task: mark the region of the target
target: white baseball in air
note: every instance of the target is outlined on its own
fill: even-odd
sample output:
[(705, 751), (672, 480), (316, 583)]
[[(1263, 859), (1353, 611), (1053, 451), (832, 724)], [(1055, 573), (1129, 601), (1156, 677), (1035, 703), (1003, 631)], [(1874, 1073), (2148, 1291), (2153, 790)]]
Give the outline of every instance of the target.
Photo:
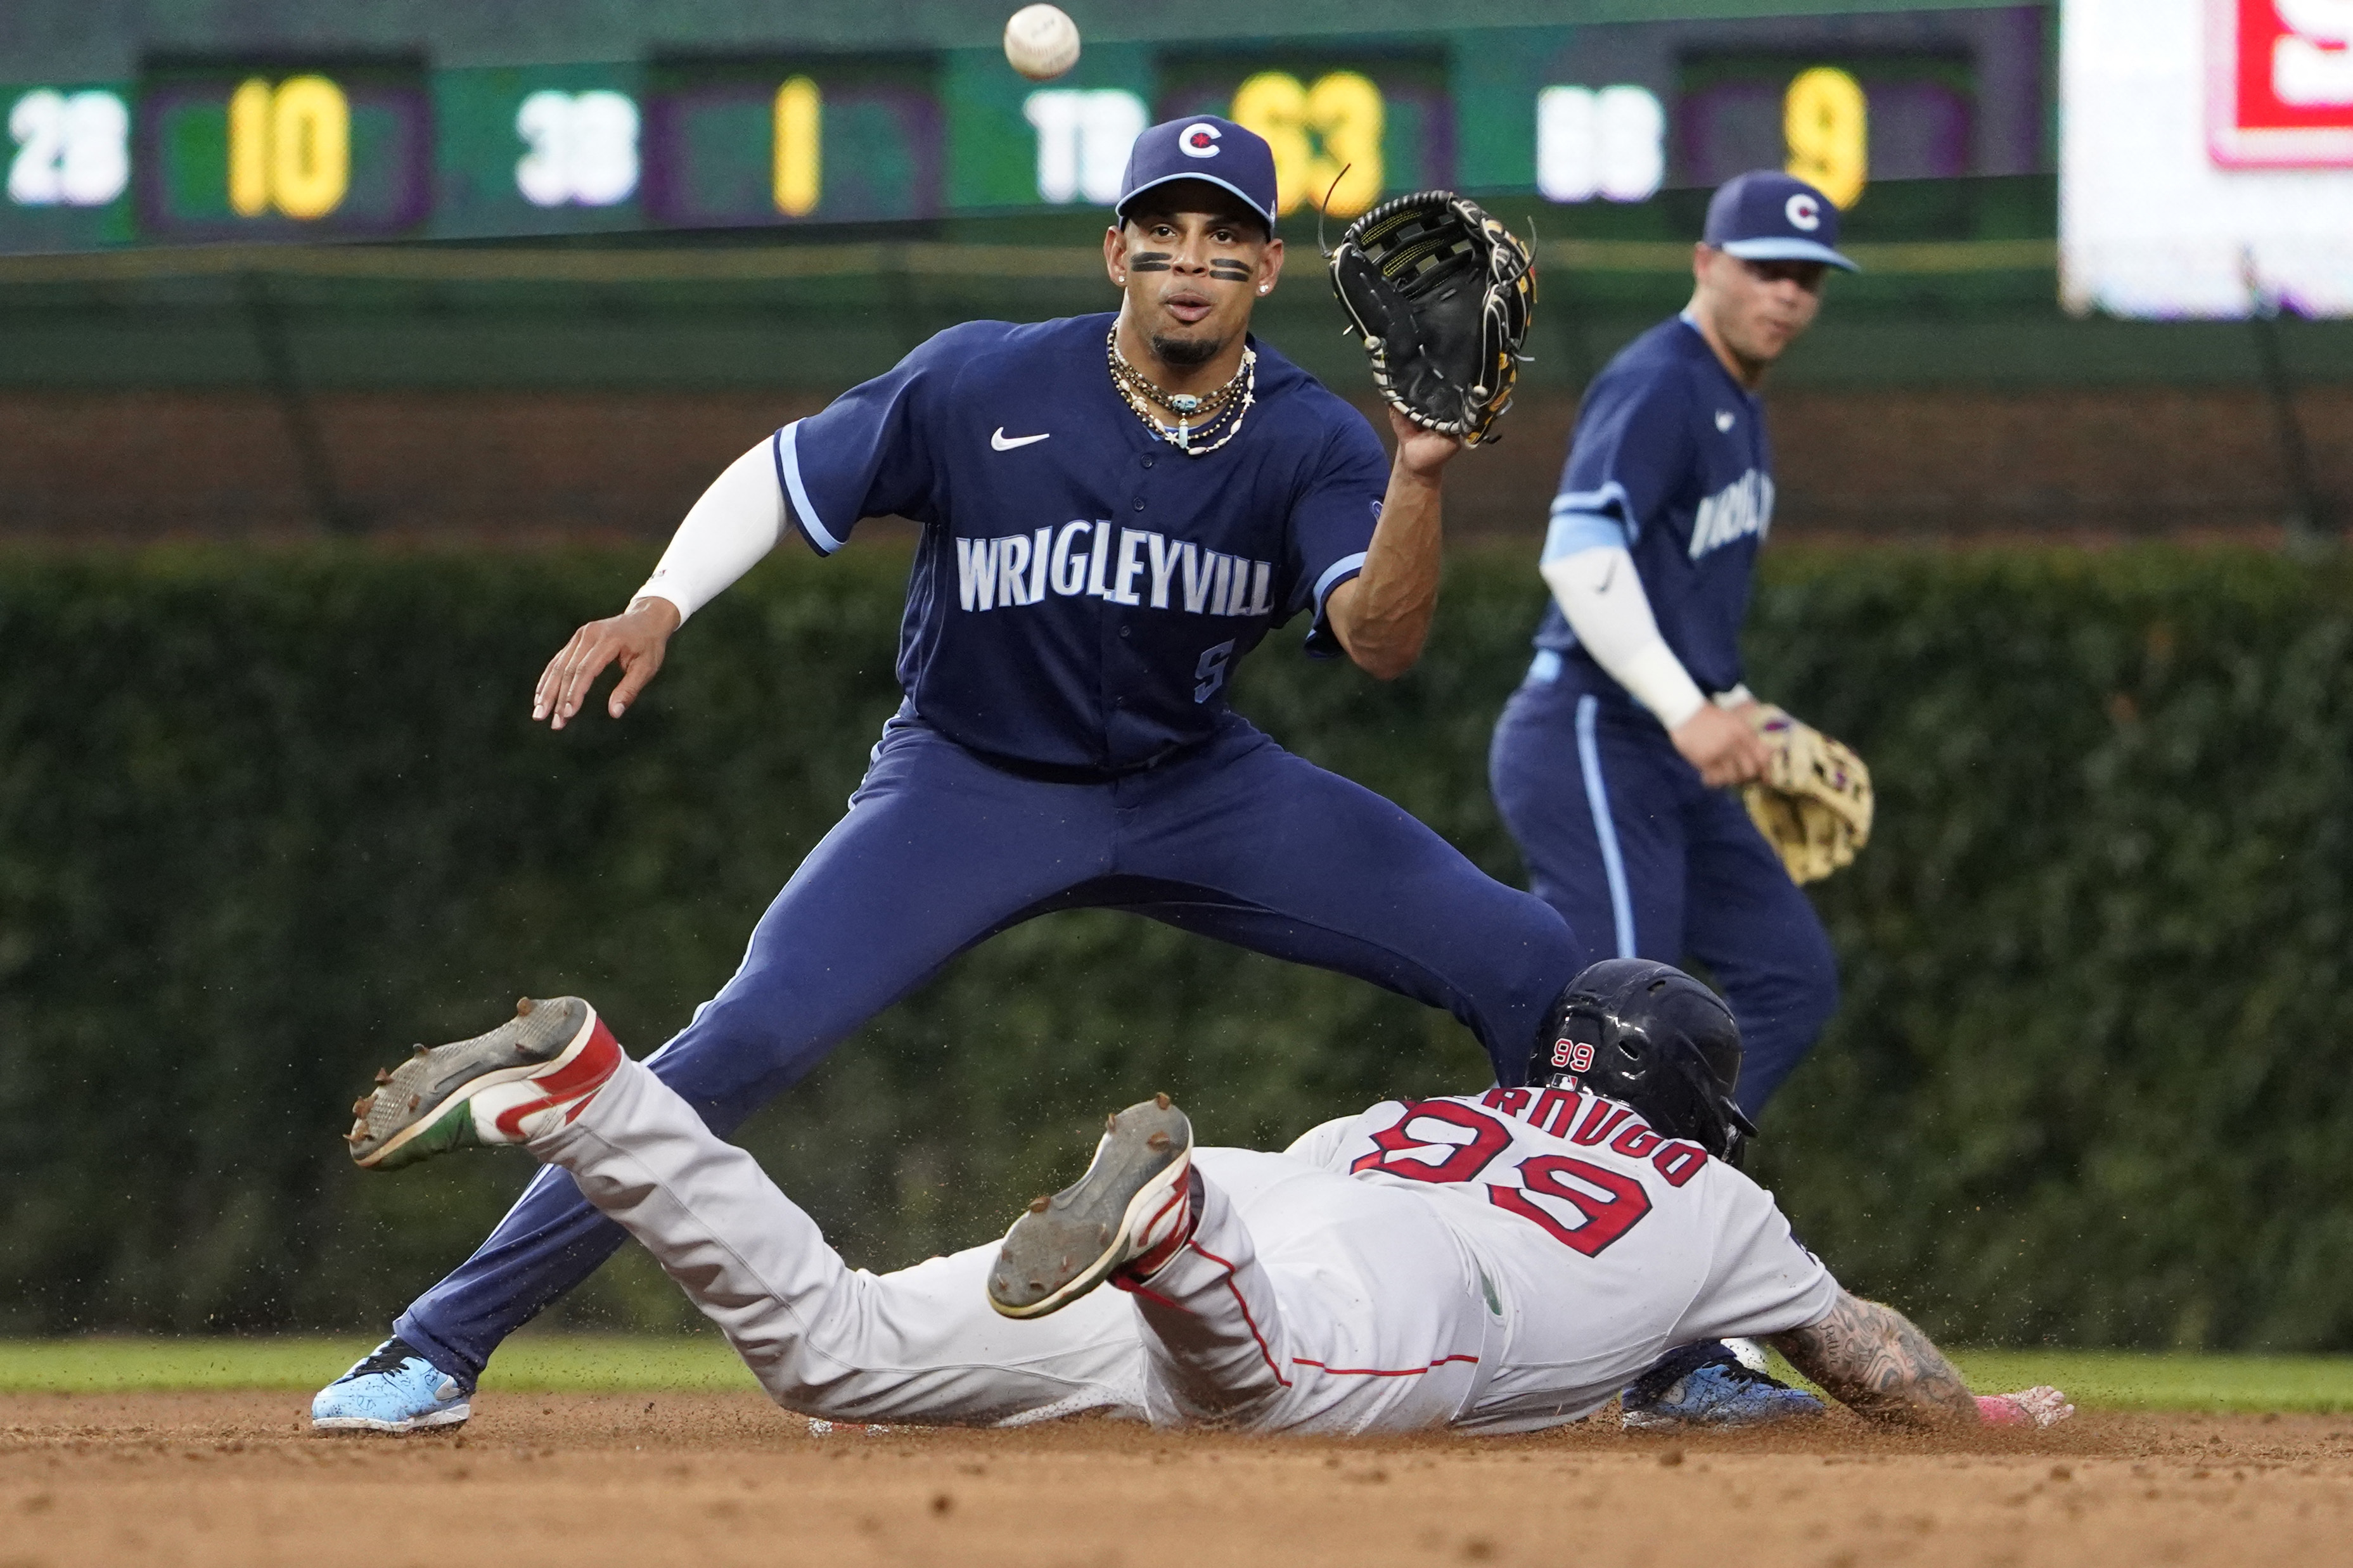
[(1081, 52), (1081, 37), (1074, 21), (1058, 6), (1049, 4), (1031, 4), (1012, 14), (1007, 24), (1002, 45), (1008, 62), (1021, 75), (1033, 80), (1046, 80), (1065, 73), (1077, 62)]

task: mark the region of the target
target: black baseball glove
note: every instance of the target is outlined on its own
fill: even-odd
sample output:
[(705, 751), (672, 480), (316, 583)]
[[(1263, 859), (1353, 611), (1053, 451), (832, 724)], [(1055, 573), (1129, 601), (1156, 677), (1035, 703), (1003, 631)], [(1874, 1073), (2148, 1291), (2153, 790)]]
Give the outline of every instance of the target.
[(1534, 258), (1527, 246), (1474, 203), (1438, 189), (1384, 202), (1353, 221), (1329, 258), (1333, 286), (1367, 349), (1377, 386), (1387, 400), (1419, 426), (1480, 445), (1508, 405), (1535, 297)]

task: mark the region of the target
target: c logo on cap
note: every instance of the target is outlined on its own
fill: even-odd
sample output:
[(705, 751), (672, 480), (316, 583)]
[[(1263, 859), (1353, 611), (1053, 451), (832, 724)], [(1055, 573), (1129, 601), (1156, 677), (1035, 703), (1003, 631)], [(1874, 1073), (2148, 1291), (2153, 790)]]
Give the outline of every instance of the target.
[(1819, 201), (1810, 194), (1800, 192), (1791, 195), (1786, 203), (1785, 213), (1788, 222), (1797, 228), (1810, 232), (1820, 228), (1821, 214)]
[(1203, 122), (1195, 122), (1180, 132), (1177, 138), (1178, 148), (1187, 156), (1198, 159), (1207, 159), (1219, 155), (1220, 150), (1217, 143), (1221, 139), (1221, 132), (1217, 126)]

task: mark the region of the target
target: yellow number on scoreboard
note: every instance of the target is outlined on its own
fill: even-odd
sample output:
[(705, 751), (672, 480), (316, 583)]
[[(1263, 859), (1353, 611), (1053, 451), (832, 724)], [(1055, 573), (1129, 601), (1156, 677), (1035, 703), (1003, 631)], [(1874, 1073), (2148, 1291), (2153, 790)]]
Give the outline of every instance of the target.
[(1785, 96), (1784, 128), (1788, 153), (1788, 172), (1816, 185), (1841, 208), (1852, 207), (1861, 199), (1868, 180), (1868, 123), (1866, 94), (1855, 79), (1846, 71), (1829, 66), (1806, 69), (1791, 81)]
[(1324, 153), (1309, 172), (1315, 189), (1310, 199), (1336, 216), (1353, 216), (1375, 205), (1383, 187), (1382, 144), (1385, 117), (1383, 99), (1375, 84), (1362, 74), (1343, 71), (1327, 74), (1315, 82), (1307, 94), (1308, 121), (1323, 137)]
[(264, 79), (247, 79), (231, 97), (228, 113), (228, 195), (232, 210), (242, 216), (259, 217), (273, 210), (297, 220), (314, 220), (335, 211), (348, 193), (350, 171), (350, 113), (347, 97), (338, 84), (321, 75), (293, 77), (274, 87)]
[(257, 217), (269, 211), (269, 121), (273, 92), (268, 81), (249, 79), (237, 88), (230, 100), (228, 136), (228, 190), (231, 207), (239, 216)]
[(821, 192), (821, 97), (817, 82), (807, 77), (793, 77), (779, 87), (774, 102), (773, 192), (776, 207), (786, 216), (804, 216), (818, 207)]
[(1370, 79), (1352, 70), (1328, 73), (1308, 87), (1288, 72), (1270, 71), (1250, 77), (1236, 90), (1230, 118), (1267, 139), (1276, 163), (1279, 212), (1288, 214), (1305, 202), (1336, 216), (1352, 216), (1373, 205), (1383, 187), (1382, 142), (1386, 110), (1379, 90)]

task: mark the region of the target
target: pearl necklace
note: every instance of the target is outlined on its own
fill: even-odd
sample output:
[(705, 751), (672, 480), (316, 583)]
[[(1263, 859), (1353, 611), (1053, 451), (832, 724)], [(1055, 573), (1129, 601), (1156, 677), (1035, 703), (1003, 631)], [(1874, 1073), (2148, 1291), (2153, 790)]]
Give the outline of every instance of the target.
[[(1202, 457), (1229, 442), (1239, 432), (1249, 407), (1254, 403), (1256, 353), (1247, 346), (1236, 375), (1218, 390), (1204, 395), (1166, 393), (1128, 363), (1117, 347), (1115, 327), (1107, 337), (1107, 361), (1113, 384), (1130, 408), (1160, 437), (1191, 457)], [(1216, 440), (1196, 445), (1196, 438), (1208, 434), (1230, 416), (1230, 422)], [(1153, 409), (1155, 404), (1178, 416), (1176, 425), (1164, 424)]]

